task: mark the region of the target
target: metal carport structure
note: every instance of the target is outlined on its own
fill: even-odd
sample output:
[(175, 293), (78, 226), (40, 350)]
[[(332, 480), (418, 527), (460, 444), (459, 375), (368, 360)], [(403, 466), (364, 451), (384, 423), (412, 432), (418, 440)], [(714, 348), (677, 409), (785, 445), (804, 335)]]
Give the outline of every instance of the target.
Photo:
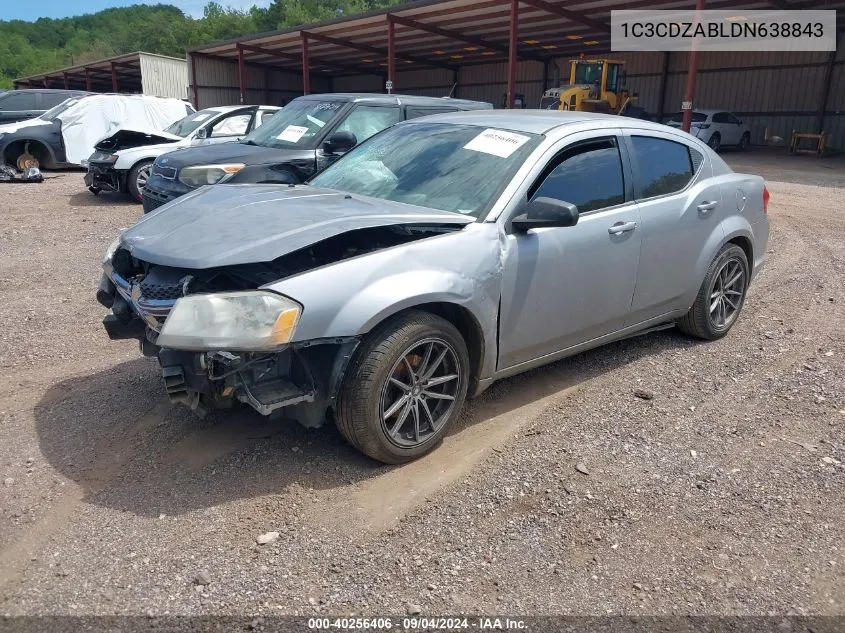
[[(498, 104), (502, 96), (525, 92), (530, 104), (536, 103), (542, 90), (562, 72), (557, 62), (582, 54), (593, 55), (610, 53), (610, 11), (621, 9), (695, 9), (696, 0), (422, 0), (386, 10), (196, 47), (188, 52), (193, 101), (200, 107), (222, 103), (279, 102), (308, 92), (383, 91), (388, 79), (396, 92), (481, 98)], [(759, 127), (783, 132), (788, 126), (819, 127), (834, 117), (835, 134), (845, 138), (845, 63), (841, 37), (842, 17), (838, 15), (839, 51), (831, 53), (700, 53), (699, 92), (710, 89), (705, 76), (738, 69), (748, 73), (761, 70), (761, 83), (771, 84), (770, 73), (786, 67), (794, 78), (794, 105), (776, 110), (737, 92), (737, 105), (718, 105), (748, 115), (758, 115)], [(684, 85), (690, 66), (689, 53), (617, 53), (612, 56), (627, 62), (629, 82), (656, 115), (675, 111), (680, 107), (679, 80)], [(710, 0), (706, 9), (759, 10), (772, 9), (845, 8), (845, 0)], [(766, 92), (769, 104), (779, 98)], [(796, 93), (800, 91), (812, 93), (812, 98)], [(765, 117), (779, 119), (769, 124)]]
[(153, 96), (171, 97), (183, 99), (187, 97), (188, 78), (186, 60), (143, 52), (134, 52), (105, 59), (77, 64), (66, 68), (14, 80), (14, 88), (61, 88), (103, 93), (141, 93)]

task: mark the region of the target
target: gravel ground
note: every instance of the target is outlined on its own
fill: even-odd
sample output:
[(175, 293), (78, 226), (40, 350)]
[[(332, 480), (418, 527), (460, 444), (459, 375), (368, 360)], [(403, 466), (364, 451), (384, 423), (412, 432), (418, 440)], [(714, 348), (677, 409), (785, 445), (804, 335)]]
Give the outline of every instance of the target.
[[(99, 323), (104, 311), (94, 300), (100, 257), (116, 233), (140, 216), (140, 207), (118, 198), (94, 197), (83, 188), (79, 172), (55, 174), (44, 185), (5, 185), (0, 214), (0, 586), (0, 614), (342, 614), (457, 613), (568, 614), (845, 614), (845, 508), (842, 503), (845, 454), (845, 238), (845, 188), (823, 187), (825, 173), (814, 159), (725, 154), (729, 161), (788, 182), (770, 181), (772, 232), (768, 265), (753, 287), (740, 321), (726, 339), (705, 345), (669, 331), (614, 344), (498, 384), (468, 406), (459, 426), (434, 454), (402, 468), (379, 467), (346, 446), (333, 427), (314, 431), (266, 421), (246, 411), (213, 414), (201, 421), (166, 402), (154, 362), (140, 357), (133, 343), (108, 341)], [(259, 546), (257, 537), (278, 531), (278, 540)], [(842, 187), (842, 173), (832, 169), (829, 182)]]

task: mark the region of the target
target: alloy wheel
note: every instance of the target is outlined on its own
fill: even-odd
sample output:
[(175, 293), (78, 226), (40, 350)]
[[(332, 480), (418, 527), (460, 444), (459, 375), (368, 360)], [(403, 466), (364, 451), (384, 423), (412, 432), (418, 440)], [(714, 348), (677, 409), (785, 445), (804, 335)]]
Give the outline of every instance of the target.
[(742, 305), (746, 282), (745, 268), (739, 259), (732, 257), (723, 263), (717, 274), (713, 277), (713, 283), (709, 295), (710, 300), (709, 315), (713, 327), (719, 331), (729, 328), (737, 318)]
[(381, 401), (381, 422), (389, 440), (402, 448), (411, 448), (421, 444), (439, 431), (449, 418), (460, 390), (462, 380), (457, 353), (449, 343), (439, 338), (428, 338), (414, 343), (404, 351), (392, 367), (382, 388)]
[(138, 170), (136, 181), (137, 190), (142, 192), (150, 176), (151, 166), (147, 165)]

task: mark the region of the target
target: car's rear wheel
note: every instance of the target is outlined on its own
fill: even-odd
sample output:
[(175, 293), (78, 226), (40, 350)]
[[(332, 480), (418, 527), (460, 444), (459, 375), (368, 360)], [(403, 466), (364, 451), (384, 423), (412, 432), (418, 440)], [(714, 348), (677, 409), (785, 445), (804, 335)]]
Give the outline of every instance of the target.
[(739, 144), (739, 149), (742, 151), (746, 151), (750, 142), (750, 135), (747, 131), (742, 137)]
[(717, 151), (721, 144), (721, 138), (720, 134), (716, 131), (710, 138), (708, 142), (709, 147), (715, 151)]
[(743, 306), (749, 281), (749, 265), (745, 252), (737, 245), (729, 243), (722, 248), (714, 259), (710, 266), (693, 305), (687, 314), (678, 321), (678, 327), (685, 333), (707, 340), (714, 340), (725, 336), (735, 323)]
[(423, 311), (413, 311), (389, 320), (366, 337), (349, 367), (341, 389), (336, 415), (336, 423), (342, 435), (359, 450), (376, 460), (391, 464), (405, 463), (428, 453), (439, 443), (457, 418), (467, 392), (469, 360), (465, 341), (453, 325), (441, 317)]
[(127, 177), (127, 189), (129, 193), (137, 202), (141, 202), (143, 189), (147, 182), (150, 176), (150, 172), (153, 161), (146, 160), (138, 163), (132, 167)]

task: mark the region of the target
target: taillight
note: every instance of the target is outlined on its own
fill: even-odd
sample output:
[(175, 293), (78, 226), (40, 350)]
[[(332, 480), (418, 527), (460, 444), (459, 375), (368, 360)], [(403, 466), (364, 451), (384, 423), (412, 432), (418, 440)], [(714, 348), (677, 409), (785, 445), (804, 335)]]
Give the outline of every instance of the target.
[(768, 204), (770, 199), (770, 195), (768, 189), (764, 184), (763, 195), (763, 210), (764, 214), (768, 214)]

